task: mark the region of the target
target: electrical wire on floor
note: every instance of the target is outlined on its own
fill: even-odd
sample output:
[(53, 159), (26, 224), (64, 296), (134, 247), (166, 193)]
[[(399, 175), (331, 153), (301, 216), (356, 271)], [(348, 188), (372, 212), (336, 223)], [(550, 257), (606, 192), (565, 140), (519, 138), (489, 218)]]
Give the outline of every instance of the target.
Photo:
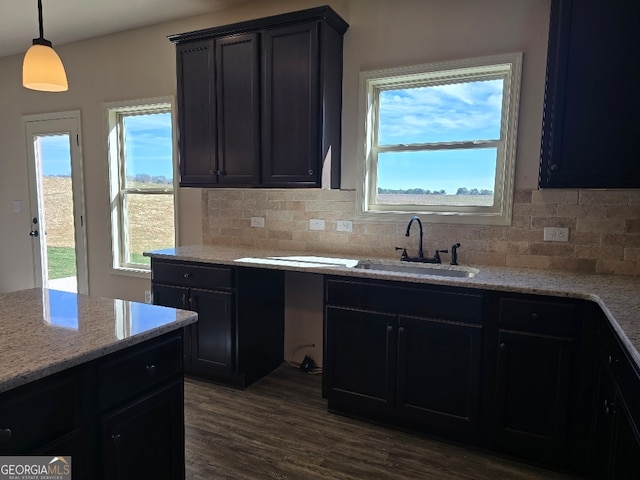
[(307, 343), (303, 344), (297, 344), (293, 345), (294, 349), (290, 357), (292, 360), (285, 359), (286, 363), (309, 374), (322, 374), (322, 368), (316, 365), (312, 359), (306, 355), (305, 356), (302, 362), (297, 362), (293, 361), (297, 353), (301, 350), (305, 348), (315, 348), (316, 345), (313, 343)]

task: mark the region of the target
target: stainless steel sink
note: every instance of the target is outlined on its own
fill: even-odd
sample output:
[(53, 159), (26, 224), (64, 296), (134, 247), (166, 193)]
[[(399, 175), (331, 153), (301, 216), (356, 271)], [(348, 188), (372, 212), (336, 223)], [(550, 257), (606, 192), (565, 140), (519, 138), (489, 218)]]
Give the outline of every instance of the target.
[(471, 267), (443, 265), (437, 264), (428, 264), (401, 262), (387, 261), (361, 260), (352, 268), (360, 269), (403, 273), (423, 275), (429, 275), (440, 276), (469, 278), (475, 276), (480, 270)]

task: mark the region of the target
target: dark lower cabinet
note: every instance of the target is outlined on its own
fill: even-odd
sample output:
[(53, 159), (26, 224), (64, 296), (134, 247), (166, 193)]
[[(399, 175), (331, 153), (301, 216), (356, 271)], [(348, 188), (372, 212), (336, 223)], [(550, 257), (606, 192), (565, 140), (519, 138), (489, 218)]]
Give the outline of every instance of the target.
[[(595, 453), (591, 441), (596, 422), (594, 391), (596, 384), (597, 308), (586, 302), (544, 296), (478, 291), (461, 288), (330, 277), (325, 281), (325, 344), (323, 392), (332, 411), (428, 433), (505, 453), (533, 463), (547, 465), (589, 477), (593, 470)], [(635, 431), (620, 427), (619, 432)]]
[(186, 342), (188, 354), (185, 365), (185, 371), (189, 373), (205, 372), (209, 370), (223, 372), (233, 372), (235, 367), (234, 354), (235, 353), (233, 308), (232, 301), (234, 295), (230, 292), (219, 292), (201, 289), (191, 289), (190, 296), (193, 310), (197, 311), (204, 321), (188, 328), (186, 334)]
[(395, 408), (394, 395), (395, 383), (396, 315), (329, 306), (327, 306), (325, 322), (326, 342), (324, 373), (327, 387), (326, 394), (330, 404), (336, 402), (347, 406), (352, 405), (376, 413), (390, 414)]
[[(330, 409), (414, 427), (427, 428), (452, 437), (472, 438), (478, 435), (481, 391), (480, 380), (483, 362), (483, 296), (464, 293), (451, 289), (446, 293), (433, 288), (410, 287), (403, 288), (395, 284), (354, 282), (335, 279), (326, 282), (324, 393)], [(445, 303), (449, 301), (454, 302), (447, 319)], [(374, 305), (376, 310), (365, 310), (361, 306), (368, 303)], [(415, 316), (416, 311), (423, 311), (425, 316)]]
[(567, 457), (568, 439), (568, 421), (570, 400), (573, 342), (571, 338), (554, 337), (523, 332), (499, 331), (499, 349), (497, 371), (496, 412), (496, 438), (501, 450), (530, 456), (536, 460), (551, 464), (560, 463)]
[(399, 319), (398, 336), (398, 348), (397, 389), (396, 404), (398, 412), (407, 419), (414, 419), (433, 428), (458, 434), (477, 434), (479, 426), (480, 397), (481, 389), (480, 381), (483, 356), (483, 326), (431, 318), (412, 317), (400, 315)]
[(603, 322), (602, 327), (602, 344), (600, 352), (600, 382), (597, 405), (598, 413), (598, 428), (596, 436), (596, 449), (599, 477), (609, 480), (630, 480), (640, 478), (640, 376), (633, 362), (629, 359), (609, 325)]
[(198, 321), (185, 329), (184, 368), (187, 375), (244, 388), (278, 367), (283, 361), (284, 344), (284, 272), (275, 270), (247, 268), (152, 258), (152, 291), (155, 304), (190, 310), (198, 312)]
[(107, 414), (102, 419), (101, 429), (103, 442), (103, 479), (108, 480), (137, 480), (151, 477), (155, 480), (170, 480), (184, 478), (184, 448), (176, 448), (184, 437), (182, 378), (163, 388)]

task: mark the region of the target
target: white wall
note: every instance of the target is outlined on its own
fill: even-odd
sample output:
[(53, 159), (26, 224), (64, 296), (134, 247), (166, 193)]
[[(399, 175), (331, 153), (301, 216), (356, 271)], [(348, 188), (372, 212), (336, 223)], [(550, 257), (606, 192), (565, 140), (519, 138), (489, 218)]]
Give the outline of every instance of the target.
[[(537, 177), (549, 7), (549, 0), (349, 0), (323, 1), (301, 0), (259, 0), (237, 8), (66, 45), (55, 45), (66, 66), (70, 87), (69, 92), (54, 94), (29, 91), (21, 86), (21, 55), (0, 58), (0, 265), (0, 292), (32, 287), (32, 269), (26, 152), (21, 120), (22, 115), (79, 109), (82, 115), (84, 175), (86, 200), (90, 290), (93, 295), (112, 296), (142, 300), (149, 281), (109, 274), (110, 244), (105, 129), (102, 102), (171, 95), (175, 95), (175, 65), (174, 46), (166, 39), (167, 35), (316, 6), (328, 3), (351, 24), (345, 37), (343, 108), (343, 189), (355, 188), (358, 87), (358, 73), (363, 70), (517, 51), (524, 51), (524, 65), (516, 173), (516, 187), (535, 187)], [(181, 244), (199, 243), (202, 239), (200, 190), (181, 189), (179, 195)], [(25, 208), (19, 215), (11, 211), (12, 200), (21, 200)], [(25, 36), (25, 51), (32, 38)]]

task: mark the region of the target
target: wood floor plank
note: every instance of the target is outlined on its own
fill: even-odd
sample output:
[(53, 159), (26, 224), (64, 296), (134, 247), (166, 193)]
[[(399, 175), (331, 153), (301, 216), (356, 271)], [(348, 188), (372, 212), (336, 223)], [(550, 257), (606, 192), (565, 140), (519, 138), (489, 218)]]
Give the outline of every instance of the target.
[(485, 453), (328, 413), (325, 400), (321, 396), (321, 378), (317, 375), (310, 375), (286, 364), (244, 391), (190, 379), (185, 379), (186, 477), (190, 480), (243, 479), (314, 480), (318, 479), (353, 480), (371, 479), (388, 480), (568, 480), (572, 477), (515, 462)]

